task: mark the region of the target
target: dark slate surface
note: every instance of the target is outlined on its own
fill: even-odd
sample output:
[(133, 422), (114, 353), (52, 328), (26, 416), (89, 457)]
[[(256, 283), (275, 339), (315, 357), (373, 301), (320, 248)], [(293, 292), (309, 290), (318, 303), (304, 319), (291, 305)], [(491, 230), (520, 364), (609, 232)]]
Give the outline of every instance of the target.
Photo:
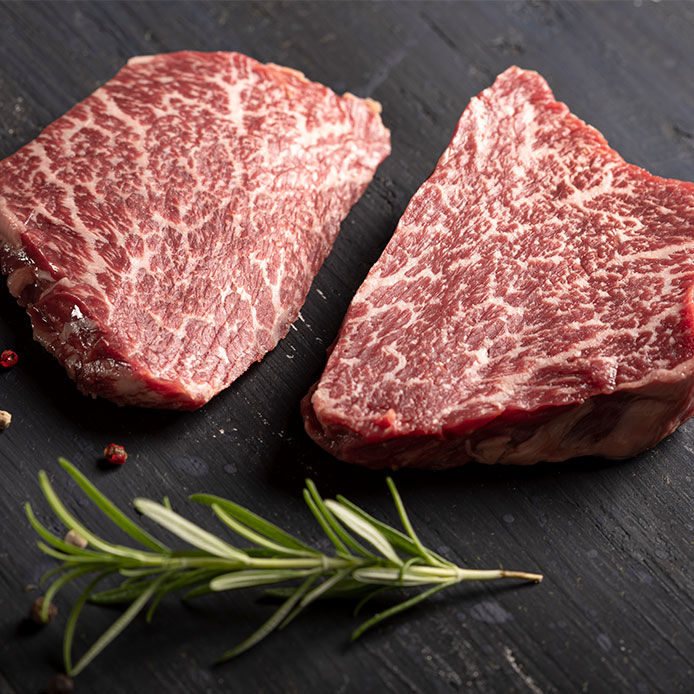
[[(664, 176), (694, 179), (693, 4), (515, 2), (511, 3), (131, 4), (10, 3), (0, 6), (0, 157), (10, 154), (108, 78), (132, 55), (182, 49), (233, 50), (294, 67), (334, 88), (379, 99), (393, 136), (393, 153), (347, 221), (295, 327), (275, 351), (201, 411), (185, 414), (120, 409), (81, 397), (54, 360), (32, 341), (28, 321), (3, 288), (0, 292), (0, 346), (18, 350), (22, 364), (0, 376), (0, 408), (11, 410), (15, 421), (0, 437), (0, 692), (38, 692), (60, 663), (62, 621), (33, 636), (17, 626), (38, 591), (33, 585), (51, 563), (39, 554), (20, 507), (27, 498), (39, 501), (36, 473), (43, 466), (84, 517), (103, 527), (56, 468), (58, 454), (72, 458), (109, 496), (125, 504), (135, 495), (170, 496), (175, 505), (200, 521), (207, 515), (184, 500), (193, 490), (222, 492), (315, 540), (318, 536), (298, 498), (303, 478), (310, 473), (326, 493), (345, 492), (385, 517), (391, 512), (381, 475), (346, 466), (325, 455), (304, 436), (296, 406), (317, 374), (351, 296), (387, 241), (406, 202), (435, 165), (466, 102), (511, 63), (539, 70), (576, 113), (599, 128), (626, 158)], [(326, 605), (233, 663), (211, 669), (215, 656), (247, 634), (271, 610), (248, 594), (209, 600), (190, 610), (169, 599), (151, 628), (139, 622), (77, 679), (79, 692), (445, 692), (462, 690), (512, 692), (694, 692), (692, 463), (694, 427), (690, 422), (652, 451), (624, 463), (587, 460), (522, 469), (470, 467), (439, 474), (397, 474), (397, 481), (426, 543), (471, 566), (544, 570), (547, 581), (537, 587), (465, 584), (348, 647), (346, 637), (354, 623), (347, 605)], [(110, 473), (97, 467), (99, 452), (110, 441), (124, 442), (132, 454), (125, 468)], [(95, 609), (78, 629), (77, 648), (81, 652), (115, 613)], [(39, 502), (40, 518), (60, 532)], [(59, 599), (63, 620), (72, 592)]]

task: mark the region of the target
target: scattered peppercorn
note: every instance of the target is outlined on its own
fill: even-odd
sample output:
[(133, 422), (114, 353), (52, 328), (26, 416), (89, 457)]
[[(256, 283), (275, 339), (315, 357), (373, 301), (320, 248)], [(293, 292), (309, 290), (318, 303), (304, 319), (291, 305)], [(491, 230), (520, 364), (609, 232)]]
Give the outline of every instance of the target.
[(0, 355), (0, 366), (7, 368), (13, 367), (17, 364), (18, 360), (18, 356), (14, 351), (10, 350), (4, 350)]
[(44, 601), (44, 597), (42, 596), (36, 599), (32, 605), (29, 614), (29, 619), (36, 624), (40, 625), (44, 625), (49, 623), (57, 616), (58, 612), (57, 608), (53, 603), (49, 603), (45, 621), (42, 617), (42, 612)]
[(82, 549), (87, 547), (88, 543), (86, 539), (73, 530), (69, 530), (65, 537), (65, 541), (69, 544)]
[(110, 464), (121, 465), (127, 460), (127, 452), (123, 446), (115, 444), (109, 444), (104, 450), (104, 457)]
[(0, 431), (6, 429), (10, 426), (11, 420), (11, 415), (8, 411), (0, 410)]
[(74, 683), (72, 679), (66, 675), (61, 673), (54, 676), (49, 682), (46, 689), (47, 694), (71, 694), (74, 689)]

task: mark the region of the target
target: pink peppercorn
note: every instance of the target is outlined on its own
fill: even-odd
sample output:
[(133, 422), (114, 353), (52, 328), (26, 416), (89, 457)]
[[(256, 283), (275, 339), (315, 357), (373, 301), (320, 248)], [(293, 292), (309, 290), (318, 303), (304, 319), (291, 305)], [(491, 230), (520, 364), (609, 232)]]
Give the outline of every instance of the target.
[(104, 458), (110, 463), (117, 465), (122, 465), (127, 459), (127, 452), (123, 446), (116, 444), (109, 444), (104, 450)]

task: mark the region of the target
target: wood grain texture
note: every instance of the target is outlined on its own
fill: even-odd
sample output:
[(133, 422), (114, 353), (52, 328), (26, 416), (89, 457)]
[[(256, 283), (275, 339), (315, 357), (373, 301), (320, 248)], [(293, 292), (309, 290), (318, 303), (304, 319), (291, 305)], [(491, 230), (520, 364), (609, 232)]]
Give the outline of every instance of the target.
[[(201, 411), (186, 414), (122, 409), (80, 396), (52, 357), (32, 341), (28, 321), (3, 287), (0, 291), (0, 346), (17, 349), (21, 364), (0, 375), (0, 408), (13, 412), (12, 427), (0, 435), (0, 692), (38, 692), (60, 663), (62, 620), (31, 636), (19, 623), (38, 592), (34, 584), (52, 562), (42, 558), (21, 509), (24, 500), (40, 501), (36, 473), (44, 467), (80, 515), (108, 533), (108, 528), (57, 470), (57, 455), (69, 457), (112, 498), (125, 506), (134, 495), (170, 496), (174, 505), (200, 522), (214, 522), (184, 499), (192, 491), (211, 491), (227, 495), (313, 540), (320, 538), (299, 498), (303, 477), (311, 475), (327, 495), (340, 492), (393, 519), (382, 475), (338, 463), (311, 443), (302, 431), (297, 402), (318, 375), (350, 298), (387, 241), (409, 197), (432, 170), (468, 100), (511, 63), (539, 70), (574, 112), (601, 130), (626, 159), (664, 176), (694, 180), (693, 4), (687, 3), (259, 3), (11, 3), (0, 5), (0, 158), (10, 154), (107, 79), (132, 55), (185, 49), (234, 50), (299, 69), (336, 89), (380, 100), (393, 135), (393, 152), (345, 223), (334, 250), (316, 280), (300, 319), (278, 348)], [(248, 594), (205, 599), (194, 610), (167, 599), (152, 628), (138, 622), (77, 679), (80, 692), (502, 692), (694, 692), (694, 546), (693, 491), (694, 425), (690, 422), (652, 451), (624, 463), (587, 460), (521, 469), (467, 467), (444, 473), (406, 473), (395, 477), (425, 543), (469, 566), (542, 570), (547, 580), (538, 587), (464, 584), (349, 646), (346, 637), (355, 623), (347, 605), (327, 604), (232, 663), (212, 669), (214, 657), (253, 630), (271, 610)], [(80, 653), (117, 613), (93, 608), (78, 630), (76, 648)], [(132, 456), (124, 468), (107, 472), (96, 465), (101, 451), (111, 441), (125, 444)], [(40, 502), (39, 518), (62, 533)], [(74, 591), (58, 599), (63, 619)]]

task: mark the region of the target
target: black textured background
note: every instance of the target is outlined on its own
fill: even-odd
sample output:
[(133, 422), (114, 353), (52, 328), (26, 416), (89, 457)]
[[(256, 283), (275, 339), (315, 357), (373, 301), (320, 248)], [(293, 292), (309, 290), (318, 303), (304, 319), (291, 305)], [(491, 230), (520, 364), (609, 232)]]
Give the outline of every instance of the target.
[[(199, 412), (184, 414), (123, 409), (81, 397), (52, 358), (32, 342), (28, 321), (4, 288), (0, 289), (0, 347), (17, 349), (21, 365), (0, 375), (0, 408), (13, 412), (13, 426), (0, 436), (0, 692), (38, 692), (60, 663), (61, 632), (71, 592), (58, 599), (62, 618), (37, 635), (27, 635), (17, 625), (38, 591), (32, 585), (52, 563), (39, 553), (20, 507), (28, 497), (38, 504), (41, 519), (60, 532), (41, 502), (35, 474), (44, 467), (80, 514), (106, 529), (57, 469), (57, 455), (69, 457), (115, 500), (126, 504), (134, 495), (170, 496), (175, 507), (203, 522), (208, 514), (184, 500), (193, 490), (223, 493), (314, 540), (319, 537), (299, 499), (303, 477), (311, 475), (326, 494), (343, 492), (384, 517), (391, 512), (382, 476), (336, 462), (313, 445), (303, 433), (297, 403), (317, 375), (351, 296), (386, 243), (409, 197), (430, 173), (466, 103), (511, 63), (539, 70), (574, 112), (600, 129), (625, 158), (663, 176), (694, 179), (694, 4), (690, 3), (261, 3), (0, 3), (0, 158), (10, 154), (110, 77), (133, 55), (186, 49), (242, 51), (258, 59), (289, 65), (336, 89), (379, 99), (393, 137), (393, 153), (350, 215), (291, 334), (265, 360)], [(438, 474), (397, 474), (396, 480), (425, 543), (469, 566), (542, 570), (547, 578), (540, 586), (465, 583), (348, 647), (347, 636), (354, 623), (347, 605), (325, 604), (233, 663), (211, 669), (214, 657), (249, 633), (272, 610), (249, 593), (203, 600), (195, 610), (168, 599), (150, 628), (139, 622), (77, 679), (78, 692), (509, 692), (694, 692), (694, 655), (692, 473), (694, 426), (690, 423), (650, 452), (625, 463), (586, 460), (521, 469), (469, 467)], [(132, 455), (125, 467), (108, 473), (97, 466), (101, 449), (112, 440), (125, 444)], [(76, 646), (81, 652), (116, 613), (94, 608), (80, 626)]]

